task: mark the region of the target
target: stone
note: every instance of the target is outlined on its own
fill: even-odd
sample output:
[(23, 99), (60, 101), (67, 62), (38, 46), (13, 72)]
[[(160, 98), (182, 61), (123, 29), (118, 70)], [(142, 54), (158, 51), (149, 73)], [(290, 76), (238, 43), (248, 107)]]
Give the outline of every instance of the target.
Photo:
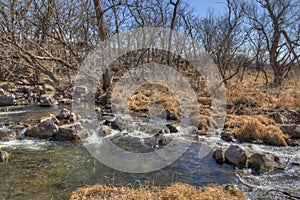
[(167, 124), (166, 126), (170, 131), (170, 133), (177, 133), (178, 131), (177, 127), (175, 126), (177, 125), (171, 124)]
[(213, 152), (213, 159), (216, 160), (217, 163), (222, 164), (225, 162), (225, 156), (224, 152), (225, 153), (223, 148), (220, 148), (218, 149)]
[(77, 119), (77, 117), (75, 113), (71, 112), (69, 118), (69, 119), (71, 122), (75, 122)]
[(11, 106), (15, 104), (15, 95), (13, 94), (6, 94), (2, 93), (4, 94), (0, 95), (0, 106)]
[(113, 129), (120, 130), (120, 131), (125, 129), (131, 124), (133, 119), (132, 118), (130, 115), (118, 115), (115, 119), (111, 124), (111, 126)]
[(58, 101), (52, 96), (54, 95), (50, 95), (44, 94), (46, 95), (41, 95), (40, 99), (39, 106), (46, 107), (51, 107), (57, 105), (58, 105)]
[(80, 136), (77, 130), (82, 130), (81, 124), (79, 123), (71, 123), (73, 124), (68, 124), (60, 126), (58, 132), (55, 136), (56, 139), (61, 140), (76, 140), (80, 139)]
[(58, 131), (58, 127), (55, 123), (51, 117), (47, 117), (49, 118), (40, 119), (42, 120), (34, 126), (27, 128), (27, 130), (25, 132), (25, 136), (41, 138), (42, 139), (46, 139), (54, 137), (54, 136)]
[(71, 115), (71, 111), (67, 110), (69, 109), (64, 108), (64, 110), (63, 108), (57, 118), (60, 119), (69, 119), (70, 115)]
[(283, 115), (279, 113), (273, 113), (271, 117), (273, 118), (276, 123), (280, 124), (284, 124), (289, 122), (289, 120)]
[(241, 147), (242, 146), (236, 145), (231, 145), (226, 151), (225, 153), (225, 157), (226, 161), (232, 164), (241, 169), (245, 167), (247, 167), (247, 160), (250, 155), (250, 152)]
[(10, 141), (15, 140), (17, 139), (17, 135), (16, 131), (10, 129), (6, 127), (2, 128), (0, 128), (0, 141)]
[(11, 157), (9, 153), (5, 151), (0, 151), (0, 162), (5, 162), (9, 161), (10, 157)]
[(158, 144), (163, 145), (165, 145), (169, 143), (170, 142), (169, 139), (165, 138), (167, 137), (160, 136), (158, 139)]
[(229, 132), (222, 132), (221, 135), (221, 139), (227, 142), (231, 142), (235, 140), (234, 134)]
[(269, 154), (263, 154), (255, 153), (249, 158), (248, 163), (248, 167), (252, 168), (253, 169), (258, 173), (262, 173), (267, 172), (273, 169), (274, 169), (275, 165), (275, 158), (273, 155)]
[(39, 132), (37, 126), (31, 126), (27, 128), (25, 132), (25, 136), (31, 137), (35, 137), (38, 138), (39, 136)]
[(280, 127), (280, 128), (284, 134), (288, 135), (290, 138), (291, 139), (300, 139), (300, 126), (298, 125), (284, 125)]
[(295, 147), (300, 146), (300, 140), (290, 139), (289, 139), (286, 141), (288, 145), (289, 146)]

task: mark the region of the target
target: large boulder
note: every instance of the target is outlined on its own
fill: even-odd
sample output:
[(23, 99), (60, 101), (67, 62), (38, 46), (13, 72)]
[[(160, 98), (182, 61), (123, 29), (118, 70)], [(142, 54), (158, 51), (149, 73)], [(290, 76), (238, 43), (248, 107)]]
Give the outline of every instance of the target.
[(284, 125), (280, 127), (280, 128), (284, 134), (288, 135), (290, 138), (291, 139), (300, 139), (300, 126), (298, 125)]
[(50, 117), (42, 119), (39, 123), (38, 123), (34, 126), (28, 128), (25, 133), (25, 136), (33, 137), (37, 137), (43, 139), (52, 138), (58, 131), (58, 127), (55, 123), (53, 119), (53, 118)]
[(15, 95), (13, 94), (9, 94), (5, 93), (3, 89), (0, 88), (0, 106), (11, 106), (15, 104)]
[(80, 136), (78, 130), (81, 130), (82, 128), (80, 123), (71, 123), (73, 124), (68, 124), (60, 126), (58, 132), (55, 136), (55, 139), (60, 140), (79, 140), (80, 138)]
[(273, 155), (269, 154), (263, 154), (255, 153), (249, 158), (248, 163), (248, 167), (249, 167), (255, 170), (256, 172), (261, 173), (267, 172), (271, 170), (275, 167), (275, 158)]
[(246, 150), (242, 147), (238, 145), (232, 145), (226, 150), (225, 155), (225, 157), (226, 161), (234, 165), (239, 168), (242, 168), (247, 167), (247, 161), (251, 154), (250, 152)]

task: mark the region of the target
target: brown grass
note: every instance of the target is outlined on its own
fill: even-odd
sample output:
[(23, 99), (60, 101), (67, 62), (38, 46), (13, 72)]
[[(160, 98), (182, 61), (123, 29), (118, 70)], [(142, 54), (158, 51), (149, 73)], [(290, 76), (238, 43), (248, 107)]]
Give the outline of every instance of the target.
[(275, 107), (280, 107), (286, 109), (291, 109), (300, 108), (300, 92), (299, 88), (289, 88), (291, 89), (287, 89), (284, 94), (281, 95), (277, 100), (274, 106)]
[(270, 125), (262, 123), (263, 121), (259, 120), (259, 118), (252, 118), (247, 121), (243, 127), (238, 133), (237, 131), (236, 137), (242, 141), (249, 142), (260, 143), (264, 143), (268, 145), (281, 146), (287, 146), (286, 140), (285, 142), (286, 137), (281, 130), (277, 127), (273, 125)]
[(269, 106), (273, 104), (274, 102), (274, 98), (270, 96), (269, 96), (265, 93), (259, 88), (246, 87), (240, 86), (234, 86), (236, 87), (231, 87), (227, 88), (226, 93), (226, 95), (229, 101), (230, 101), (235, 105), (244, 105), (252, 107), (265, 106)]
[(232, 186), (225, 188), (218, 186), (207, 186), (199, 188), (194, 187), (186, 184), (177, 183), (173, 185), (165, 188), (164, 189), (156, 187), (144, 187), (136, 189), (132, 189), (127, 187), (114, 187), (99, 185), (83, 188), (74, 191), (69, 200), (106, 200), (110, 199), (119, 200), (123, 200), (127, 199), (134, 200), (216, 200), (220, 199), (225, 200), (241, 200), (245, 199), (243, 192), (236, 188)]

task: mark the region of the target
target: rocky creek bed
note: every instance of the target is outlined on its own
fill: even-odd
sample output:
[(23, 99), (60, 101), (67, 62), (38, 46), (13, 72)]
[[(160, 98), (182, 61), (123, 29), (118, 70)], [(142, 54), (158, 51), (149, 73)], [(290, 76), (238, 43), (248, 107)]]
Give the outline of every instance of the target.
[[(76, 130), (81, 125), (74, 122), (74, 117), (79, 118), (80, 123), (88, 123), (88, 119), (77, 117), (64, 107), (46, 108), (27, 106), (23, 107), (17, 106), (15, 107), (8, 107), (7, 111), (0, 113), (1, 123), (1, 133), (5, 135), (0, 143), (1, 151), (9, 154), (10, 158), (6, 160), (4, 155), (0, 167), (0, 174), (2, 179), (0, 189), (3, 199), (59, 199), (66, 198), (76, 189), (85, 185), (102, 184), (111, 184), (119, 186), (139, 186), (137, 180), (156, 185), (169, 185), (176, 182), (182, 182), (197, 186), (201, 186), (209, 184), (234, 184), (243, 190), (250, 199), (279, 199), (298, 198), (300, 194), (300, 147), (296, 145), (284, 147), (268, 146), (259, 142), (255, 144), (242, 142), (230, 133), (219, 131), (213, 136), (199, 134), (199, 130), (194, 127), (182, 126), (173, 121), (149, 120), (145, 118), (109, 115), (99, 112), (99, 120), (103, 131), (98, 136), (110, 140), (116, 145), (127, 151), (138, 152), (150, 152), (163, 147), (169, 143), (174, 137), (191, 142), (189, 149), (175, 162), (169, 166), (158, 171), (142, 174), (123, 173), (105, 166), (92, 156), (81, 143), (78, 143), (79, 136)], [(128, 121), (143, 128), (144, 132), (132, 130), (123, 130), (122, 123), (128, 123)], [(210, 154), (203, 157), (203, 149)]]

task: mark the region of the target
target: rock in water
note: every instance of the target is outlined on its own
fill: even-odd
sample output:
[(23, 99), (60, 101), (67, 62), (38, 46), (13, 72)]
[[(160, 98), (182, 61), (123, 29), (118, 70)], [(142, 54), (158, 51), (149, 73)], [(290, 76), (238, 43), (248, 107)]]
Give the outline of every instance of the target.
[(0, 162), (5, 162), (9, 161), (10, 157), (10, 154), (8, 152), (4, 151), (0, 151)]
[(129, 124), (130, 125), (132, 122), (132, 117), (128, 115), (120, 115), (118, 116), (117, 116), (113, 122), (111, 124), (112, 128), (118, 130), (123, 130), (127, 128)]
[(226, 161), (225, 160), (224, 149), (222, 148), (218, 148), (220, 149), (215, 150), (213, 154), (213, 158), (215, 159), (217, 163), (222, 164)]
[(76, 140), (80, 139), (80, 136), (77, 130), (81, 130), (82, 128), (80, 123), (74, 123), (72, 124), (68, 124), (60, 126), (58, 132), (55, 136), (55, 139), (60, 140)]
[(58, 105), (58, 101), (52, 96), (54, 95), (50, 95), (44, 94), (46, 95), (42, 95), (40, 101), (39, 106), (46, 107), (51, 107), (57, 105)]
[(0, 141), (10, 141), (15, 140), (17, 139), (17, 135), (16, 131), (10, 129), (6, 127), (2, 128), (0, 128)]
[(250, 152), (244, 149), (240, 146), (236, 145), (232, 145), (226, 150), (225, 155), (225, 160), (239, 168), (242, 168), (247, 167), (247, 160), (250, 154)]
[(60, 119), (68, 119), (70, 117), (71, 111), (67, 110), (69, 109), (64, 108), (64, 110), (63, 108), (57, 118)]
[(3, 89), (0, 88), (1, 91), (0, 92), (1, 93), (0, 96), (0, 106), (11, 106), (15, 104), (15, 95), (13, 94), (6, 94)]
[(55, 123), (51, 117), (50, 117), (42, 119), (39, 123), (38, 122), (35, 126), (31, 127), (28, 128), (25, 133), (25, 136), (41, 138), (42, 139), (52, 138), (58, 131), (58, 127)]
[(269, 154), (264, 154), (254, 153), (249, 159), (248, 163), (250, 168), (254, 169), (256, 172), (261, 173), (267, 172), (271, 170), (275, 167), (275, 158), (273, 155)]
[(221, 139), (227, 142), (230, 142), (234, 141), (234, 134), (229, 132), (222, 132), (221, 135)]

